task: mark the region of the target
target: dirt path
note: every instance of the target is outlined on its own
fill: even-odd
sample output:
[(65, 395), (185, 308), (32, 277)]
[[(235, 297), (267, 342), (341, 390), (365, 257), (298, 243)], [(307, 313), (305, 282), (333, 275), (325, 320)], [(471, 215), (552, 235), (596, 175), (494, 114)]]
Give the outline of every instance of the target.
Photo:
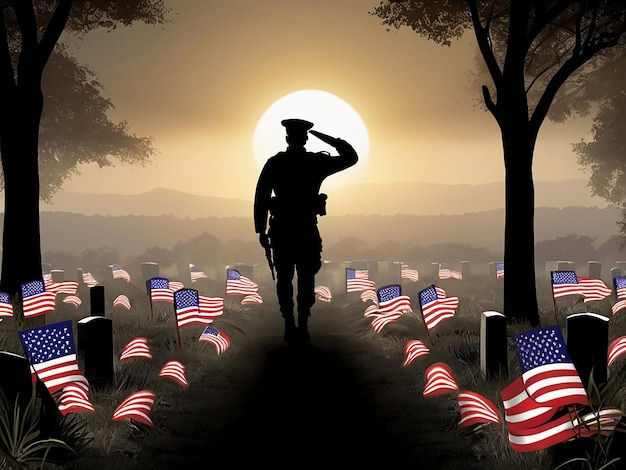
[[(282, 323), (278, 314), (263, 306), (238, 322), (238, 332), (231, 334), (235, 352), (223, 367), (209, 372), (177, 397), (173, 397), (169, 407), (159, 406), (154, 413), (154, 420), (164, 424), (161, 432), (151, 432), (141, 442), (141, 450), (132, 457), (109, 458), (107, 468), (128, 469), (211, 468), (216, 464), (268, 464), (275, 468), (285, 468), (300, 464), (314, 466), (345, 462), (351, 466), (384, 463), (387, 468), (395, 464), (409, 464), (418, 469), (484, 469), (485, 465), (474, 456), (468, 442), (458, 435), (453, 407), (447, 412), (431, 399), (422, 398), (414, 372), (402, 367), (397, 357), (387, 357), (379, 339), (367, 332), (368, 321), (363, 322), (362, 314), (323, 305), (318, 307), (311, 321), (312, 343), (300, 346), (286, 345), (282, 340)], [(98, 468), (93, 459), (80, 468)]]

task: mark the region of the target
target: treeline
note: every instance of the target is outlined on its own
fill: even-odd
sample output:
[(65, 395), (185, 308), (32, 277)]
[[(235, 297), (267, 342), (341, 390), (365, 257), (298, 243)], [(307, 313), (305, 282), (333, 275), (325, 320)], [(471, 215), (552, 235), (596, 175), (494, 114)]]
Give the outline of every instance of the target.
[[(153, 246), (135, 254), (123, 254), (107, 246), (96, 249), (87, 249), (78, 254), (56, 251), (43, 252), (43, 262), (51, 264), (52, 269), (59, 269), (69, 273), (75, 273), (77, 268), (92, 272), (113, 264), (119, 264), (128, 271), (140, 273), (142, 263), (155, 262), (162, 266), (171, 266), (179, 262), (191, 263), (201, 268), (216, 265), (223, 265), (240, 263), (254, 265), (265, 262), (265, 254), (257, 241), (233, 239), (223, 241), (206, 231), (186, 241), (176, 243), (171, 249)], [(460, 266), (461, 261), (470, 261), (478, 265), (487, 266), (491, 261), (503, 261), (503, 253), (464, 243), (440, 243), (423, 246), (414, 242), (390, 240), (374, 245), (359, 237), (347, 237), (324, 245), (323, 256), (325, 260), (339, 262), (355, 260), (401, 261), (417, 266), (424, 266), (432, 262), (448, 263), (454, 266)], [(536, 242), (535, 256), (537, 268), (542, 270), (546, 262), (560, 260), (573, 261), (578, 266), (584, 266), (589, 261), (597, 261), (609, 265), (626, 258), (626, 254), (621, 250), (617, 239), (609, 240), (598, 247), (594, 246), (595, 238), (573, 235)]]

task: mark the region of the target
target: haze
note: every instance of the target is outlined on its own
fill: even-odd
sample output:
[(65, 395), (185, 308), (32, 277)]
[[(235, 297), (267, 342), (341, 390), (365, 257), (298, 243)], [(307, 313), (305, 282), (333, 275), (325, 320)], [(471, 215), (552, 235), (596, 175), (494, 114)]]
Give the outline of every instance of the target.
[[(64, 187), (65, 191), (102, 193), (137, 194), (161, 187), (207, 196), (252, 199), (258, 171), (251, 146), (254, 130), (264, 112), (275, 102), (289, 93), (308, 88), (330, 92), (348, 103), (359, 113), (368, 130), (370, 141), (369, 155), (360, 173), (363, 183), (406, 181), (472, 185), (503, 181), (504, 173), (499, 129), (491, 116), (478, 107), (479, 90), (469, 88), (475, 48), (470, 37), (453, 44), (450, 48), (439, 46), (406, 29), (388, 31), (369, 12), (380, 2), (359, 0), (300, 2), (284, 0), (169, 0), (172, 23), (161, 26), (137, 25), (108, 33), (101, 31), (92, 33), (79, 42), (70, 41), (78, 58), (95, 72), (115, 106), (111, 119), (127, 121), (132, 134), (154, 137), (158, 154), (148, 167), (119, 166), (113, 170), (87, 166)], [(546, 123), (540, 134), (534, 161), (534, 180), (563, 180), (587, 177), (578, 167), (570, 144), (589, 137), (590, 121), (579, 120), (557, 125)]]

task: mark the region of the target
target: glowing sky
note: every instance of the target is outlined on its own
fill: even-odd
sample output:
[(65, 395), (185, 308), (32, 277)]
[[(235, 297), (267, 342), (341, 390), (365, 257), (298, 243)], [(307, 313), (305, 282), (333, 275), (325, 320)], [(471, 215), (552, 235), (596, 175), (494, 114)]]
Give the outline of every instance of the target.
[[(121, 166), (115, 169), (84, 168), (63, 188), (68, 191), (133, 194), (161, 187), (202, 195), (252, 199), (258, 171), (252, 148), (253, 133), (261, 116), (272, 104), (289, 93), (303, 89), (316, 89), (334, 94), (351, 105), (360, 115), (370, 135), (370, 150), (366, 168), (361, 171), (363, 182), (419, 181), (472, 184), (502, 181), (504, 177), (499, 129), (491, 116), (477, 107), (478, 91), (469, 87), (475, 49), (470, 38), (454, 43), (450, 48), (439, 46), (406, 29), (387, 31), (378, 18), (369, 14), (379, 0), (170, 0), (172, 24), (149, 26), (140, 24), (110, 32), (93, 32), (78, 43), (67, 39), (82, 62), (95, 71), (107, 95), (116, 106), (110, 117), (116, 121), (127, 121), (132, 134), (154, 137), (158, 154), (148, 168)], [(578, 167), (570, 144), (589, 137), (590, 122), (571, 121), (558, 125), (544, 124), (536, 149), (534, 171), (535, 180), (561, 180), (587, 177)]]

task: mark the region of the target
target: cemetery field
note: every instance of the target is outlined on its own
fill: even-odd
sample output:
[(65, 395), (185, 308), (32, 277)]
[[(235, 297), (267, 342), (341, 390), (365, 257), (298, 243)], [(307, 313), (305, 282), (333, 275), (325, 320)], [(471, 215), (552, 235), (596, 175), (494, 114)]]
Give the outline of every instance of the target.
[[(401, 281), (402, 293), (411, 297), (412, 309), (375, 332), (372, 317), (364, 314), (371, 301), (364, 301), (358, 292), (346, 293), (341, 285), (331, 284), (332, 300), (316, 302), (310, 321), (311, 343), (286, 345), (282, 338), (282, 324), (271, 280), (259, 275), (260, 304), (242, 305), (240, 296), (225, 296), (224, 313), (211, 324), (230, 339), (230, 346), (222, 352), (199, 338), (205, 327), (193, 324), (177, 330), (172, 305), (157, 303), (152, 308), (144, 291), (118, 279), (107, 284), (107, 300), (125, 291), (134, 307), (107, 309), (106, 316), (113, 324), (114, 374), (112, 382), (90, 388), (89, 397), (95, 411), (70, 413), (59, 421), (57, 436), (76, 448), (76, 457), (63, 452), (51, 453), (45, 468), (84, 469), (154, 469), (262, 462), (280, 469), (304, 463), (316, 466), (337, 458), (358, 466), (376, 463), (412, 465), (416, 468), (451, 469), (551, 469), (569, 457), (570, 448), (564, 444), (533, 452), (517, 452), (509, 446), (500, 391), (520, 374), (511, 336), (531, 327), (524, 325), (506, 325), (507, 372), (486, 377), (481, 367), (481, 321), (484, 312), (502, 310), (502, 280), (479, 276), (463, 279)], [(609, 341), (626, 334), (626, 322), (610, 311), (614, 299), (583, 303), (580, 297), (558, 298), (556, 316), (549, 281), (538, 278), (542, 327), (558, 323), (565, 333), (568, 315), (590, 311), (608, 318)], [(420, 312), (418, 293), (433, 282), (460, 300), (455, 315), (427, 332)], [(494, 402), (501, 422), (460, 428), (458, 393), (473, 391)], [(142, 390), (154, 391), (154, 403), (149, 413), (150, 425), (129, 419), (112, 421), (116, 407), (132, 393)], [(447, 364), (458, 388), (435, 396), (424, 396), (427, 369), (438, 362)], [(24, 355), (16, 333), (25, 326), (12, 317), (0, 321), (0, 338), (2, 350)], [(74, 327), (89, 313), (85, 303), (78, 308), (57, 301), (58, 308), (46, 316), (46, 324), (71, 319)], [(136, 337), (146, 338), (152, 357), (120, 360), (119, 353)], [(158, 375), (160, 367), (170, 360), (184, 363), (188, 387)], [(418, 339), (428, 348), (428, 353), (407, 363), (406, 343)], [(622, 382), (621, 360), (608, 367), (608, 376)], [(611, 398), (611, 404), (625, 410), (622, 390)], [(593, 438), (576, 440), (593, 450), (599, 448)], [(609, 451), (611, 458), (624, 446), (622, 440)], [(567, 468), (601, 468), (599, 457), (591, 465)], [(6, 460), (4, 468), (20, 468), (15, 461)], [(216, 283), (206, 284), (206, 291), (214, 296)], [(375, 283), (380, 287), (391, 281), (381, 276)], [(621, 460), (614, 466), (605, 468), (625, 468)], [(192, 287), (203, 290), (201, 281)]]

